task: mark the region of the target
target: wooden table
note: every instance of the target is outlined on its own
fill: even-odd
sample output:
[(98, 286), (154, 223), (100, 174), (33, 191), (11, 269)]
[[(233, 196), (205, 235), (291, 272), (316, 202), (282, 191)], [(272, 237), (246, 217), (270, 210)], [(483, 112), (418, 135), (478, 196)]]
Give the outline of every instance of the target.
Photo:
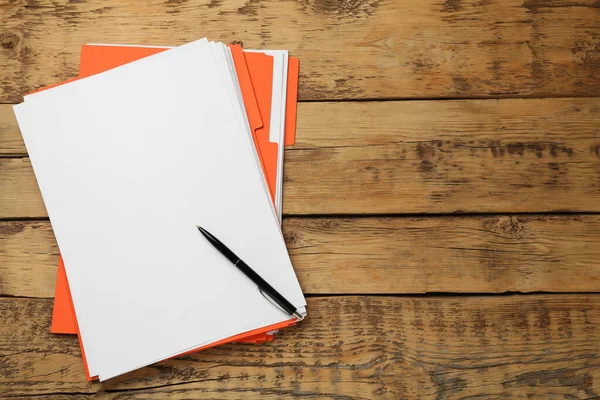
[[(600, 395), (600, 154), (600, 7), (597, 0), (383, 0), (307, 1), (243, 0), (89, 1), (5, 0), (0, 3), (0, 201), (0, 396), (34, 399), (117, 398), (263, 398), (269, 396), (345, 399), (349, 398), (472, 399), (590, 399)], [(241, 41), (246, 48), (286, 48), (302, 60), (297, 144), (285, 151), (284, 232), (293, 262), (308, 300), (309, 319), (265, 345), (227, 345), (146, 368), (102, 384), (85, 382), (76, 338), (49, 334), (58, 249), (11, 107), (27, 92), (77, 75), (80, 44), (92, 42), (176, 45), (205, 36), (222, 41)]]

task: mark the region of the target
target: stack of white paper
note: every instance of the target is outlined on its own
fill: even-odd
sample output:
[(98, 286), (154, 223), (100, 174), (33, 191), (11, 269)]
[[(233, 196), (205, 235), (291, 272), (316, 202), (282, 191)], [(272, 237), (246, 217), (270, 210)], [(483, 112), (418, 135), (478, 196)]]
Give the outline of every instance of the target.
[(262, 297), (256, 286), (203, 238), (196, 228), (197, 223), (212, 232), (298, 308), (306, 305), (286, 248), (253, 140), (230, 52), (226, 46), (201, 39), (89, 77), (26, 96), (25, 102), (14, 107), (55, 233), (63, 257), (89, 373), (104, 380), (141, 367), (249, 331), (290, 321), (290, 317)]

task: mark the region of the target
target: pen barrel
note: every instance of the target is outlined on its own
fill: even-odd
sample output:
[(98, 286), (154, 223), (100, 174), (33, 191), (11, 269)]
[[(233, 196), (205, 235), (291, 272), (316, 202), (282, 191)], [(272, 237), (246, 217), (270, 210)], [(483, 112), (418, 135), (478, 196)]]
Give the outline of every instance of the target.
[(256, 283), (258, 287), (274, 301), (289, 314), (292, 315), (296, 312), (296, 308), (287, 300), (274, 288), (253, 270), (243, 261), (243, 260), (239, 259), (235, 264), (236, 267), (255, 283)]

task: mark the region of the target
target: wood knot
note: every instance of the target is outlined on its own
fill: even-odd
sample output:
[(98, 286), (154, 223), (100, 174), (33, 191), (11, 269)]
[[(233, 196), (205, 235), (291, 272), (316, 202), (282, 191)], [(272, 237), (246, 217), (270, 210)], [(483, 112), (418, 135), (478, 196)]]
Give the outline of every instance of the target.
[(437, 166), (437, 162), (441, 157), (437, 147), (441, 147), (441, 142), (432, 141), (431, 144), (425, 143), (418, 143), (416, 147), (416, 151), (417, 157), (422, 160), (419, 167), (419, 171), (426, 175), (431, 173), (435, 171)]
[(487, 220), (485, 223), (485, 228), (493, 232), (506, 237), (518, 239), (520, 238), (524, 238), (527, 234), (525, 226), (519, 221), (517, 217), (499, 217), (501, 218)]
[(230, 43), (233, 45), (238, 45), (242, 47), (243, 47), (243, 41), (239, 40), (235, 40)]
[(592, 41), (578, 41), (572, 49), (572, 53), (579, 64), (590, 65), (597, 66), (600, 61), (600, 40), (594, 40)]
[(463, 8), (462, 0), (446, 0), (443, 4), (442, 12), (457, 12), (462, 10)]
[(14, 49), (17, 45), (19, 41), (19, 40), (18, 36), (14, 34), (9, 32), (10, 33), (4, 33), (0, 34), (0, 46), (4, 49), (9, 49), (7, 50)]
[(284, 239), (287, 245), (293, 245), (297, 243), (300, 239), (300, 235), (296, 232), (290, 231), (292, 232), (284, 232)]
[(25, 227), (25, 224), (21, 222), (8, 222), (0, 224), (0, 234), (3, 235), (8, 236), (10, 235), (17, 234), (23, 231)]
[(315, 0), (311, 2), (312, 9), (315, 13), (341, 17), (352, 17), (359, 18), (365, 16), (372, 16), (380, 5), (381, 1), (382, 0)]

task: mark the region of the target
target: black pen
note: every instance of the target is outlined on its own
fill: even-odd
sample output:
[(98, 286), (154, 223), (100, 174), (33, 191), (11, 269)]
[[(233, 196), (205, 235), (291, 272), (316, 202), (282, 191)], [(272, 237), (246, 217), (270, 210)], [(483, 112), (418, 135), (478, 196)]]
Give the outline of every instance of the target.
[(198, 229), (214, 247), (239, 269), (243, 273), (258, 286), (259, 289), (262, 293), (267, 295), (281, 307), (286, 312), (291, 316), (294, 316), (300, 320), (304, 318), (297, 309), (275, 289), (261, 277), (242, 260), (236, 255), (218, 239), (213, 235), (198, 225), (196, 225)]

